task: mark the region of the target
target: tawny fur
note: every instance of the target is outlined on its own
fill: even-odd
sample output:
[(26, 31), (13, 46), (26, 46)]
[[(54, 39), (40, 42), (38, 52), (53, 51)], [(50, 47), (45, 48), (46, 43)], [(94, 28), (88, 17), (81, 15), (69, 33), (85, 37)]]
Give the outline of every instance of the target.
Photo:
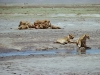
[[(27, 21), (20, 21), (19, 26), (18, 26), (18, 29), (26, 29), (24, 28), (27, 24), (28, 28), (35, 28), (35, 29), (61, 29), (60, 27), (57, 26), (51, 25), (50, 20), (36, 20), (34, 23), (34, 24), (31, 25), (30, 22)], [(24, 24), (25, 26), (23, 26)], [(22, 25), (22, 26), (21, 25)], [(27, 29), (27, 28), (26, 28)]]
[(86, 43), (86, 39), (90, 39), (90, 36), (86, 34), (82, 35), (76, 42), (76, 45), (79, 47), (85, 47), (86, 48), (87, 47)]
[(50, 25), (51, 24), (49, 20), (36, 20), (34, 23), (35, 28), (38, 29), (47, 29)]
[(18, 27), (19, 30), (23, 29), (27, 29), (30, 28), (26, 25), (22, 25)]
[(71, 34), (69, 34), (69, 35), (63, 38), (61, 38), (57, 39), (55, 43), (65, 44), (70, 43), (71, 43), (71, 39), (73, 39), (75, 37)]
[[(19, 26), (18, 27), (20, 28), (20, 25), (21, 27), (25, 27), (23, 26), (24, 25), (26, 26), (27, 24), (28, 28), (31, 28), (31, 25), (30, 22), (27, 21), (20, 21)], [(21, 26), (22, 25), (22, 26)]]
[(34, 23), (35, 28), (38, 29), (49, 29), (47, 28), (52, 29), (60, 29), (62, 28), (52, 25), (51, 24), (49, 20), (36, 20)]

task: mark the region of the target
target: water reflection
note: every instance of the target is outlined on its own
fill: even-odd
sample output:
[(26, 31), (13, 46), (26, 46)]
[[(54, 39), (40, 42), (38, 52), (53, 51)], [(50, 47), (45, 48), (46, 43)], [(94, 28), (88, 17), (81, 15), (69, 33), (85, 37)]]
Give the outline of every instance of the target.
[[(77, 54), (77, 51), (75, 50), (70, 50), (72, 51), (66, 50), (49, 50), (47, 51), (24, 51), (20, 52), (16, 51), (14, 52), (0, 53), (0, 57), (14, 56), (18, 56), (18, 55), (22, 56), (33, 55), (54, 55), (62, 53), (67, 54)], [(100, 54), (100, 50), (98, 49), (88, 49), (90, 50), (86, 50), (86, 54)]]

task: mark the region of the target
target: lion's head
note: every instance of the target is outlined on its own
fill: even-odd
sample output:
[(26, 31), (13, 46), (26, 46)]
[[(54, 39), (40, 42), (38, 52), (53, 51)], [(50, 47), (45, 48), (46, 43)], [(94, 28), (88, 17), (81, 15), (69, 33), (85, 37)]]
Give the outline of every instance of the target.
[(91, 37), (87, 34), (85, 34), (85, 38), (91, 39), (89, 38)]
[(23, 29), (27, 29), (30, 28), (26, 25), (22, 25), (18, 27), (19, 30)]
[(72, 39), (75, 37), (71, 34), (69, 34), (69, 38)]

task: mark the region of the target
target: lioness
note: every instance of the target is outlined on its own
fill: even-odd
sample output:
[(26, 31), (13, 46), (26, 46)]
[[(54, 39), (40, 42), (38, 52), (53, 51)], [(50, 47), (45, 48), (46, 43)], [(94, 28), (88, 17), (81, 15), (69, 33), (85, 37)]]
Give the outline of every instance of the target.
[[(51, 24), (49, 20), (36, 20), (34, 23), (35, 28), (37, 29), (45, 29), (49, 28)], [(38, 27), (39, 28), (37, 28), (37, 27)]]
[(27, 29), (30, 28), (26, 25), (22, 25), (18, 27), (19, 30), (23, 29)]
[[(26, 27), (26, 25), (30, 28), (32, 27), (30, 23), (31, 22), (25, 21), (20, 21), (19, 26), (18, 25), (19, 29), (21, 26), (22, 30), (24, 27)], [(24, 26), (24, 25), (25, 25), (25, 26)]]
[(26, 21), (20, 21), (19, 26), (22, 25), (30, 25), (30, 22)]
[(69, 34), (69, 35), (63, 38), (60, 38), (56, 40), (57, 41), (53, 43), (59, 43), (64, 45), (68, 43), (74, 43), (69, 39), (73, 39), (75, 37), (71, 34)]
[(85, 34), (83, 35), (76, 41), (76, 45), (79, 47), (83, 47), (87, 48), (86, 41), (86, 39), (90, 39), (89, 35)]

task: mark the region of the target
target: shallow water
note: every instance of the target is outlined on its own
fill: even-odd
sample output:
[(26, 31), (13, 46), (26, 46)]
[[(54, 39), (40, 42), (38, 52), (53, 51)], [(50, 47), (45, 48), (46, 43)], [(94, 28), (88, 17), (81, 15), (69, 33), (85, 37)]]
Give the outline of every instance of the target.
[[(14, 56), (19, 56), (17, 55), (21, 56), (34, 55), (55, 55), (59, 53), (60, 55), (60, 53), (71, 54), (77, 54), (76, 50), (69, 51), (67, 50), (49, 50), (47, 51), (27, 51), (17, 52), (19, 51), (12, 52), (0, 53), (0, 57)], [(89, 49), (91, 50), (86, 50), (86, 54), (100, 54), (100, 50), (98, 49)]]
[[(88, 49), (87, 51), (86, 49), (86, 54), (100, 54), (100, 49)], [(73, 49), (72, 54), (77, 54), (76, 50), (74, 50)]]

